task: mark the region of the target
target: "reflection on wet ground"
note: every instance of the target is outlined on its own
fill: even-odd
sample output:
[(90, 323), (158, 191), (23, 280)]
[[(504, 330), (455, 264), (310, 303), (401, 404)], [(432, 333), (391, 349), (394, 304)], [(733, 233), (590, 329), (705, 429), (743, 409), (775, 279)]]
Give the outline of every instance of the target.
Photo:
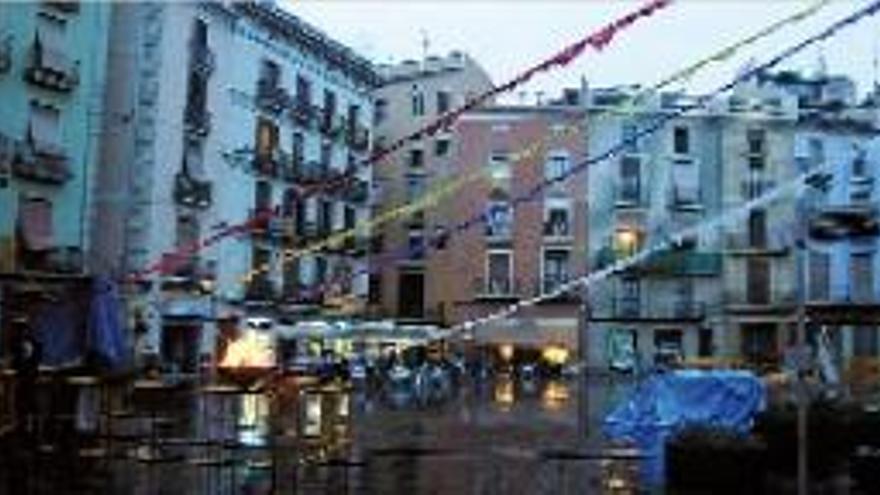
[[(439, 388), (379, 387), (321, 384), (291, 377), (250, 388), (227, 385), (172, 387), (143, 385), (129, 400), (116, 400), (116, 410), (101, 414), (90, 442), (83, 434), (50, 436), (45, 419), (32, 435), (7, 441), (1, 476), (6, 493), (217, 494), (221, 493), (360, 494), (515, 494), (634, 493), (637, 464), (632, 451), (608, 448), (598, 430), (601, 417), (625, 385), (594, 379), (520, 381), (503, 377)], [(84, 414), (80, 405), (74, 415)]]

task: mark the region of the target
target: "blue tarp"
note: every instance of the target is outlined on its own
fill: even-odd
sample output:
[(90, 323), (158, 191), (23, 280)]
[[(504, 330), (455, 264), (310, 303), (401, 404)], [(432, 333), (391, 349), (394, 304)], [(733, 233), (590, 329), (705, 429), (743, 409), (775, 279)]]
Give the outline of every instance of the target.
[(83, 350), (81, 328), (81, 319), (76, 306), (72, 301), (65, 301), (58, 304), (48, 305), (42, 308), (35, 321), (35, 329), (39, 340), (42, 345), (42, 363), (51, 366), (62, 366), (77, 362), (82, 358)]
[(687, 370), (652, 376), (633, 390), (629, 396), (606, 416), (603, 427), (604, 433), (611, 438), (632, 441), (649, 457), (645, 465), (645, 476), (649, 482), (656, 483), (663, 480), (663, 452), (666, 438), (688, 425), (719, 426), (746, 433), (751, 427), (754, 416), (765, 408), (766, 393), (763, 382), (750, 372), (740, 371), (703, 371)]

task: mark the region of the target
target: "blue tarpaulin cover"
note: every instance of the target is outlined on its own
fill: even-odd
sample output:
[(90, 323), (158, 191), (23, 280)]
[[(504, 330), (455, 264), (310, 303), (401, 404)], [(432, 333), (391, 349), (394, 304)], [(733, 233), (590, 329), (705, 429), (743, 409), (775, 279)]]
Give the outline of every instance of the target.
[(754, 415), (765, 408), (766, 392), (763, 382), (752, 373), (745, 371), (707, 371), (685, 370), (652, 376), (636, 387), (629, 396), (606, 416), (603, 426), (604, 433), (611, 438), (632, 441), (648, 456), (644, 475), (652, 482), (662, 481), (664, 443), (668, 437), (688, 425), (716, 426), (728, 428), (745, 433), (751, 428)]

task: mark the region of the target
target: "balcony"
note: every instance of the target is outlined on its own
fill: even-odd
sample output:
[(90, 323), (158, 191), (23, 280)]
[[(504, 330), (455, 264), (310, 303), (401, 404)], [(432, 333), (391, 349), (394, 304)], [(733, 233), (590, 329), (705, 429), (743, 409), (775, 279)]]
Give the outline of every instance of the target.
[(871, 201), (866, 199), (853, 201), (845, 204), (825, 204), (813, 205), (809, 210), (809, 234), (811, 238), (820, 240), (833, 241), (848, 238), (856, 238), (875, 237), (880, 235), (880, 223), (878, 223), (878, 207)]
[(62, 1), (44, 1), (43, 3), (45, 6), (66, 14), (75, 14), (79, 12), (80, 6), (80, 2), (77, 0), (66, 0)]
[(269, 220), (268, 227), (268, 232), (273, 239), (288, 240), (293, 240), (296, 236), (296, 228), (294, 219), (289, 217), (274, 217)]
[(649, 321), (653, 322), (690, 323), (701, 321), (706, 315), (706, 306), (704, 302), (686, 298), (659, 298), (655, 301), (635, 296), (624, 296), (613, 299), (610, 317), (604, 318), (600, 316), (594, 319), (606, 319), (616, 321)]
[(72, 63), (62, 49), (47, 47), (36, 37), (30, 48), (28, 63), (25, 70), (24, 77), (27, 82), (51, 90), (62, 92), (71, 92), (79, 83), (79, 76), (78, 63)]
[(573, 241), (573, 234), (570, 222), (566, 221), (546, 221), (543, 225), (543, 235), (545, 243), (569, 243)]
[(293, 106), (290, 107), (290, 117), (293, 122), (305, 128), (310, 128), (314, 119), (317, 114), (314, 111), (314, 107), (306, 100), (299, 97), (295, 98)]
[(619, 208), (629, 208), (638, 207), (642, 205), (640, 182), (637, 178), (635, 179), (622, 179), (615, 184), (615, 206)]
[(191, 42), (189, 46), (190, 52), (190, 67), (192, 71), (200, 77), (207, 78), (214, 70), (216, 65), (214, 52), (207, 46), (201, 43)]
[(331, 233), (331, 229), (328, 222), (315, 221), (304, 221), (297, 223), (295, 232), (297, 244), (299, 246), (305, 246), (309, 243), (323, 239)]
[(797, 298), (794, 290), (771, 290), (767, 287), (766, 290), (755, 290), (751, 291), (744, 289), (725, 290), (724, 295), (725, 307), (728, 312), (743, 314), (787, 314), (795, 311)]
[(728, 233), (725, 238), (726, 252), (731, 255), (750, 256), (784, 256), (788, 254), (792, 241), (792, 233), (784, 230), (774, 230), (771, 234), (763, 236), (750, 236), (748, 232), (742, 232)]
[(364, 152), (369, 149), (370, 139), (370, 134), (368, 129), (355, 123), (354, 125), (349, 125), (347, 131), (347, 141), (349, 146), (356, 151), (360, 152)]
[(187, 136), (198, 138), (204, 138), (210, 133), (212, 116), (211, 113), (202, 107), (195, 107), (187, 106), (184, 115), (184, 131)]
[(514, 301), (520, 299), (522, 293), (520, 285), (518, 281), (505, 278), (486, 279), (481, 277), (473, 280), (472, 285), (472, 289), (475, 299), (503, 302), (504, 301)]
[(285, 168), (289, 168), (290, 156), (277, 147), (270, 150), (270, 152), (265, 154), (257, 153), (254, 157), (252, 169), (254, 173), (269, 177), (278, 177)]
[(262, 110), (270, 113), (276, 115), (280, 114), (284, 109), (289, 107), (291, 103), (291, 98), (284, 88), (277, 86), (275, 82), (264, 79), (259, 79), (257, 83), (256, 102), (257, 107)]
[[(545, 275), (537, 280), (535, 285), (537, 294), (535, 296), (546, 296), (555, 292), (561, 287), (574, 281), (577, 277), (572, 274), (567, 274)], [(580, 292), (579, 294), (580, 285), (576, 285), (572, 289), (558, 295), (547, 301), (550, 302), (564, 302), (564, 303), (580, 301)]]
[(661, 277), (704, 277), (717, 276), (721, 275), (722, 259), (721, 253), (698, 252), (690, 251), (664, 250), (653, 255), (634, 269), (643, 275)]
[(369, 183), (363, 179), (353, 178), (347, 182), (346, 187), (343, 189), (342, 194), (344, 200), (351, 203), (361, 205), (365, 204), (369, 198)]
[(182, 172), (178, 172), (175, 176), (175, 181), (173, 194), (176, 202), (181, 205), (201, 209), (208, 208), (212, 203), (212, 184), (208, 181), (203, 181), (197, 180)]
[(512, 230), (512, 225), (508, 222), (500, 224), (492, 225), (487, 224), (485, 230), (486, 244), (493, 246), (509, 245), (513, 241)]
[(73, 173), (70, 168), (69, 158), (65, 149), (61, 146), (44, 143), (24, 142), (19, 142), (13, 147), (17, 148), (12, 161), (12, 171), (19, 178), (48, 184), (59, 185), (63, 184), (73, 177)]
[(741, 180), (740, 185), (740, 194), (742, 199), (748, 201), (762, 196), (768, 193), (772, 190), (776, 188), (776, 182), (759, 176), (755, 176)]
[(300, 163), (299, 166), (294, 168), (294, 180), (299, 183), (308, 184), (316, 184), (327, 180), (330, 175), (328, 168), (320, 162), (316, 161), (308, 161), (310, 162)]

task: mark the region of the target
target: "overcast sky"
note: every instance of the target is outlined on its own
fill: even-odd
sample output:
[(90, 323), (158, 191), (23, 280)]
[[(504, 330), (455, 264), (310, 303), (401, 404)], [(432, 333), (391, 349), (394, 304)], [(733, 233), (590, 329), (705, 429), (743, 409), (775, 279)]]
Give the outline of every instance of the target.
[[(497, 84), (507, 80), (523, 69), (640, 4), (625, 0), (510, 1), (346, 0), (277, 0), (283, 6), (378, 64), (421, 58), (426, 34), (429, 54), (445, 54), (456, 48), (467, 52), (487, 70)], [(671, 6), (645, 18), (617, 36), (603, 53), (588, 51), (572, 65), (536, 78), (525, 89), (524, 97), (533, 102), (535, 92), (544, 91), (546, 96), (556, 95), (563, 86), (576, 86), (584, 76), (593, 86), (630, 83), (650, 84), (709, 54), (807, 6), (809, 2), (790, 0), (679, 0)], [(880, 17), (866, 19), (827, 42), (810, 49), (787, 63), (787, 67), (814, 71), (823, 57), (830, 72), (849, 74), (856, 79), (861, 94), (869, 89), (875, 78), (874, 60), (880, 31)], [(769, 59), (776, 52), (798, 42), (873, 0), (837, 0), (811, 17), (776, 34), (744, 51), (727, 63), (713, 65), (680, 88), (703, 93), (729, 81), (751, 57), (760, 62)]]

